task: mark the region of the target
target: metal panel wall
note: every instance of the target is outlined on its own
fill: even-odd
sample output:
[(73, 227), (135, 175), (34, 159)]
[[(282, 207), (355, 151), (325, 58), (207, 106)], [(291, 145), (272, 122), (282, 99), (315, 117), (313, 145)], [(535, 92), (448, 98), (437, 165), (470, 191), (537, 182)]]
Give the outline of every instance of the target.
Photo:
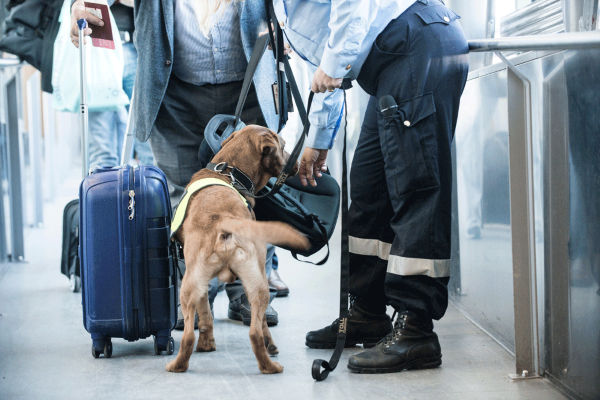
[[(508, 114), (506, 70), (468, 81), (463, 95), (455, 137), (456, 153), (456, 167), (458, 226), (452, 241), (458, 244), (460, 259), (460, 271), (452, 270), (450, 290), (454, 302), (468, 316), (507, 348), (514, 353), (514, 327), (511, 245), (508, 138)], [(459, 265), (455, 261), (453, 269)]]
[[(541, 372), (546, 374), (575, 398), (596, 399), (600, 396), (600, 218), (600, 112), (600, 71), (595, 66), (600, 65), (600, 49), (531, 55), (515, 68), (531, 88), (530, 122), (531, 204), (532, 260), (537, 278), (533, 286), (537, 307)], [(514, 250), (512, 232), (520, 222), (510, 218), (510, 197), (508, 176), (528, 171), (511, 171), (509, 136), (508, 117), (523, 107), (507, 93), (507, 70), (473, 73), (463, 96), (455, 140), (457, 197), (455, 232), (453, 236), (455, 247), (451, 285), (452, 301), (470, 318), (513, 352), (515, 335), (512, 273)]]
[(579, 397), (586, 399), (597, 399), (600, 395), (600, 170), (600, 81), (600, 74), (596, 66), (600, 65), (600, 50), (565, 52), (552, 77), (546, 73), (546, 96), (549, 102), (545, 117), (548, 142), (546, 154), (547, 173), (550, 177), (545, 193), (550, 207), (546, 214), (547, 221), (560, 229), (551, 230), (550, 240), (553, 246), (546, 250), (550, 257), (545, 265), (549, 278), (546, 285), (547, 304), (546, 371), (559, 383)]

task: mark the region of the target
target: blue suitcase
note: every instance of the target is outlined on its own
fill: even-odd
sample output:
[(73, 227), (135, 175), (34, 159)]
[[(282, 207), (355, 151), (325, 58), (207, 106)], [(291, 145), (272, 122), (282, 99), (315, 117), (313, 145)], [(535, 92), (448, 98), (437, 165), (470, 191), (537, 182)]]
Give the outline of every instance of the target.
[(127, 166), (133, 142), (134, 113), (132, 108), (130, 112), (122, 159), (122, 166), (110, 168), (93, 168), (89, 176), (88, 139), (89, 135), (88, 116), (85, 85), (86, 79), (86, 63), (82, 33), (87, 24), (85, 20), (79, 20), (80, 76), (81, 101), (82, 167), (83, 180), (79, 192), (79, 253), (84, 327), (92, 336), (92, 354), (96, 359), (102, 352), (106, 358), (112, 355), (112, 337), (133, 341), (154, 336), (154, 349), (156, 354), (166, 351), (170, 356), (174, 351), (174, 341), (170, 334), (176, 323), (177, 315), (176, 263), (175, 246), (170, 240), (171, 207), (166, 178), (161, 170), (153, 166)]
[(169, 227), (171, 219), (171, 208), (166, 178), (159, 168), (152, 166), (125, 166), (110, 168), (97, 168), (82, 182), (79, 193), (80, 205), (80, 248), (83, 318), (85, 329), (93, 336), (92, 355), (97, 358), (101, 353), (110, 358), (112, 351), (111, 337), (116, 337), (131, 341), (154, 336), (154, 347), (156, 355), (165, 350), (170, 356), (174, 350), (174, 342), (170, 334), (176, 323), (177, 313), (177, 302), (174, 248), (169, 240)]

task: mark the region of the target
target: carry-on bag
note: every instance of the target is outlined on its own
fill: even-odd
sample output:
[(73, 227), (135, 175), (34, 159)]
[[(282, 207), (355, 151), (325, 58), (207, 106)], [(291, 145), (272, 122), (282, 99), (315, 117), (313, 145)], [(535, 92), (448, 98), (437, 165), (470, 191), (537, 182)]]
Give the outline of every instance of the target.
[(78, 255), (79, 235), (79, 199), (74, 199), (65, 206), (63, 214), (62, 254), (61, 259), (61, 273), (67, 276), (70, 282), (70, 287), (73, 292), (79, 292), (81, 287), (80, 276), (80, 264)]
[[(86, 73), (87, 77), (87, 91), (96, 97), (91, 100), (92, 106), (85, 103), (88, 108), (94, 106), (96, 111), (101, 110), (108, 110), (128, 104), (129, 100), (122, 88), (122, 75), (123, 63), (122, 48), (118, 40), (113, 49), (107, 48), (92, 48), (88, 45), (86, 57), (95, 56), (101, 56), (103, 63), (114, 63), (114, 68), (103, 70), (97, 61), (87, 65)], [(59, 36), (55, 44), (55, 66), (68, 66), (67, 71), (63, 68), (55, 68), (54, 77), (61, 76), (65, 79), (55, 79), (54, 92), (55, 109), (57, 102), (63, 105), (69, 103), (71, 107), (62, 108), (71, 111), (76, 111), (79, 106), (81, 93), (77, 93), (77, 85), (73, 84), (73, 72), (77, 70), (77, 63), (73, 63), (73, 52), (76, 56), (79, 52), (74, 47), (69, 38), (71, 1), (65, 0), (61, 11), (61, 27)], [(73, 292), (79, 292), (81, 285), (78, 253), (79, 233), (79, 200), (75, 199), (67, 204), (64, 209), (61, 272), (69, 278), (70, 287)], [(130, 152), (123, 152), (123, 164), (127, 164), (131, 155), (131, 145), (126, 145), (133, 140), (133, 133), (125, 138), (125, 146)], [(111, 22), (112, 34), (119, 33), (108, 8), (105, 9)], [(88, 164), (84, 162), (82, 180), (88, 175)], [(61, 46), (65, 48), (58, 51)], [(63, 50), (68, 49), (66, 54)]]
[[(311, 246), (306, 252), (289, 249), (296, 259), (298, 254), (307, 257), (313, 255), (327, 245), (327, 255), (317, 265), (325, 264), (329, 255), (329, 240), (334, 233), (340, 207), (340, 188), (336, 180), (327, 173), (320, 176), (318, 187), (302, 186), (298, 177), (287, 178), (300, 154), (309, 127), (308, 114), (304, 107), (287, 58), (277, 59), (277, 65), (283, 66), (278, 73), (278, 92), (282, 95), (277, 97), (278, 110), (285, 110), (279, 114), (279, 132), (287, 120), (286, 112), (292, 107), (287, 85), (283, 84), (288, 77), (292, 94), (296, 101), (298, 111), (304, 126), (303, 132), (279, 177), (271, 179), (258, 194), (244, 192), (244, 188), (237, 186), (235, 169), (232, 173), (234, 177), (233, 187), (257, 199), (254, 209), (257, 221), (281, 221), (291, 225), (308, 238)], [(263, 35), (258, 38), (247, 67), (244, 81), (236, 109), (235, 115), (216, 114), (205, 127), (204, 139), (200, 147), (198, 155), (203, 165), (208, 165), (210, 161), (221, 148), (221, 144), (235, 131), (242, 129), (246, 125), (240, 118), (254, 74), (270, 40), (269, 35)], [(283, 55), (283, 49), (278, 54)]]
[[(154, 336), (154, 349), (156, 354), (166, 351), (170, 356), (174, 350), (174, 341), (170, 334), (176, 323), (177, 313), (177, 298), (174, 247), (169, 240), (171, 215), (171, 207), (165, 175), (155, 166), (122, 165), (114, 168), (100, 167), (92, 168), (89, 175), (82, 181), (79, 192), (80, 217), (79, 250), (82, 291), (83, 323), (93, 340), (92, 355), (97, 358), (102, 352), (106, 358), (112, 355), (112, 338), (117, 337), (132, 341)], [(87, 167), (87, 141), (88, 134), (85, 89), (82, 84), (81, 122), (83, 134), (84, 172)], [(85, 82), (85, 54), (81, 51), (81, 82)], [(83, 32), (86, 20), (79, 20), (80, 50), (83, 46)], [(131, 128), (135, 120), (134, 114), (130, 113), (127, 137), (132, 140)]]

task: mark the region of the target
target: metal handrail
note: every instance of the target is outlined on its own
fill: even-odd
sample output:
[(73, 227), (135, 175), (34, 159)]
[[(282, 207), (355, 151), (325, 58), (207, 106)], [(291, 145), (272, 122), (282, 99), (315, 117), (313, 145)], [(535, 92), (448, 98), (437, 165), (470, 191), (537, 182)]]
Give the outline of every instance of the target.
[(8, 67), (12, 67), (19, 66), (23, 63), (19, 58), (0, 58), (0, 69)]
[(489, 39), (469, 40), (468, 43), (470, 52), (491, 52), (514, 51), (540, 51), (563, 50), (576, 50), (600, 48), (600, 31), (588, 32), (566, 33), (559, 34), (498, 38)]

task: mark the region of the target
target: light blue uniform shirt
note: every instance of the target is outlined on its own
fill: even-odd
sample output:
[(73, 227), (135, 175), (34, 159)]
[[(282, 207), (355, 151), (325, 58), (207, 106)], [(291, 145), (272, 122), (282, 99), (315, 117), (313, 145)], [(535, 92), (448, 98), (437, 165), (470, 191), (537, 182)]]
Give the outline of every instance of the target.
[(247, 61), (244, 51), (240, 31), (240, 23), (237, 9), (232, 2), (215, 13), (212, 18), (213, 22), (208, 37), (204, 36), (196, 18), (191, 2), (200, 0), (175, 0), (174, 5), (174, 18), (178, 22), (174, 24), (174, 50), (173, 73), (183, 81), (197, 85), (207, 84), (219, 84), (243, 80), (247, 65)]
[[(296, 53), (306, 61), (312, 76), (319, 66), (331, 78), (356, 78), (371, 49), (373, 42), (389, 23), (413, 4), (415, 0), (274, 0), (274, 5), (278, 20), (283, 24), (284, 33)], [(306, 143), (308, 147), (319, 149), (331, 149), (338, 129), (343, 106), (343, 94), (341, 90), (314, 95), (309, 118), (311, 125)]]

